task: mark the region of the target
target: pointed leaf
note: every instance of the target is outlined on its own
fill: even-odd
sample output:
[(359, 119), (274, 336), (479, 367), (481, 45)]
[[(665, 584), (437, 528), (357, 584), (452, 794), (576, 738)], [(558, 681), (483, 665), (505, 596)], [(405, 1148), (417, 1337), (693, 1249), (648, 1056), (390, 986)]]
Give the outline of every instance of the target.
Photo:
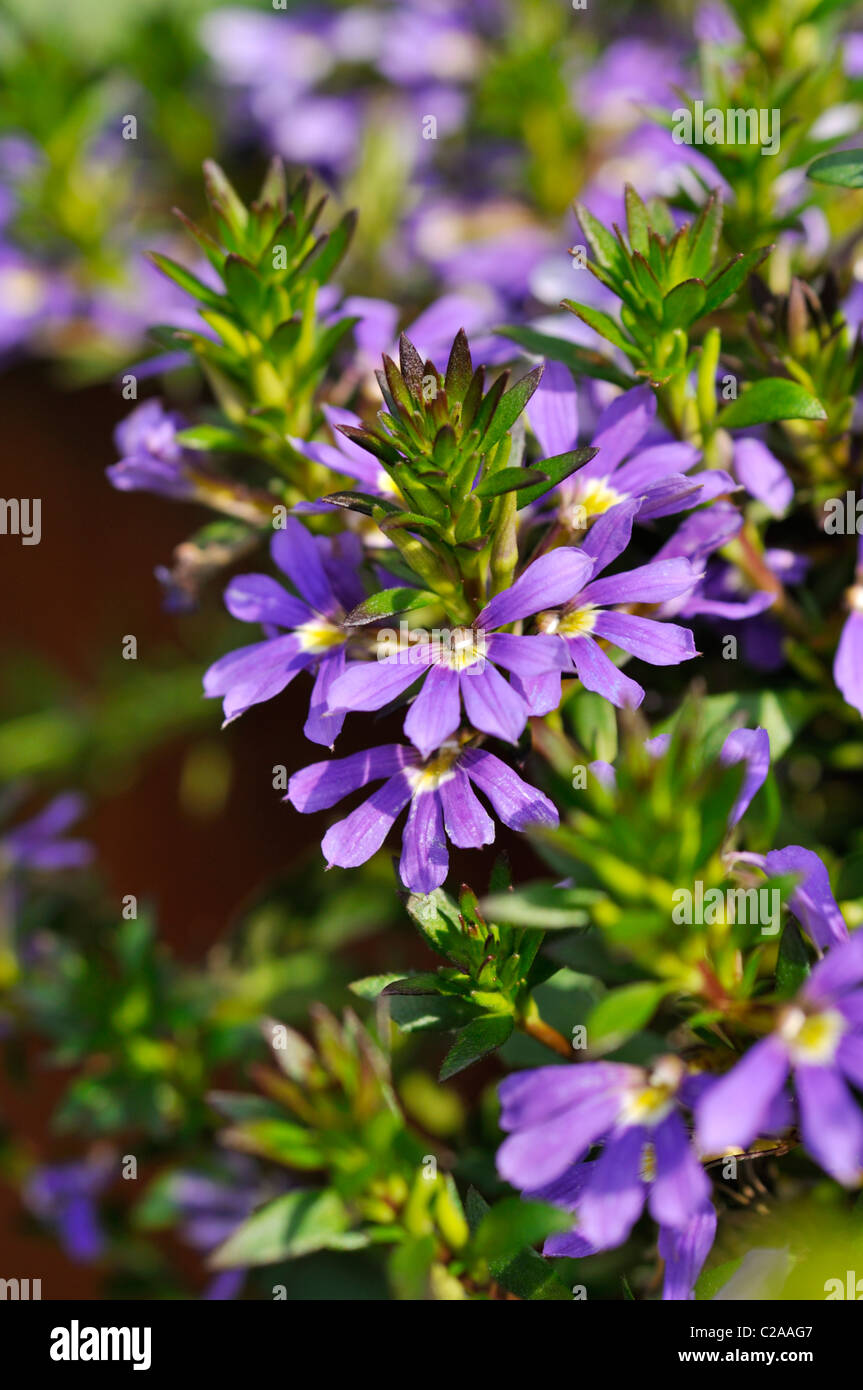
[(446, 1080), (503, 1045), (512, 1033), (515, 1019), (509, 1014), (488, 1014), (475, 1019), (459, 1032), (455, 1042), (445, 1058), (440, 1071), (440, 1081)]

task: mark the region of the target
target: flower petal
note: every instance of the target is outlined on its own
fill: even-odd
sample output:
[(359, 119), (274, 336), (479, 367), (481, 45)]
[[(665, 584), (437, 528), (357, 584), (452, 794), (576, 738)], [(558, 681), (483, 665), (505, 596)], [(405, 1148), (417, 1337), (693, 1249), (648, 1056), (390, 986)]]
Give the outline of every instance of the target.
[(603, 465), (603, 471), (606, 476), (629, 454), (634, 450), (648, 431), (656, 413), (656, 400), (649, 385), (632, 389), (617, 397), (600, 415), (591, 445), (600, 449), (599, 459)]
[(645, 693), (641, 686), (618, 669), (602, 649), (590, 637), (582, 636), (567, 640), (567, 645), (579, 678), (585, 688), (601, 695), (619, 708), (636, 708), (640, 705)]
[(678, 1112), (672, 1112), (650, 1135), (655, 1150), (656, 1176), (650, 1187), (648, 1202), (651, 1215), (661, 1225), (683, 1229), (704, 1205), (710, 1193), (710, 1183), (698, 1158)]
[(597, 614), (593, 630), (595, 635), (605, 638), (621, 649), (640, 659), (655, 665), (675, 665), (698, 656), (691, 631), (674, 623), (664, 622), (625, 613), (610, 611)]
[(288, 515), (283, 528), (275, 531), (271, 543), (271, 554), (273, 561), (282, 572), (286, 574), (300, 594), (315, 610), (323, 614), (330, 614), (334, 608), (334, 597), (325, 572), (321, 556), (314, 539), (303, 524), (294, 517)]
[(448, 870), (449, 858), (445, 835), (441, 805), (436, 791), (424, 791), (414, 795), (403, 835), (399, 871), (402, 881), (410, 891), (423, 894), (430, 893), (444, 882)]
[(404, 771), (392, 777), (373, 793), (371, 797), (327, 831), (322, 841), (322, 850), (329, 866), (334, 864), (343, 868), (356, 867), (365, 862), (379, 849), (400, 812), (411, 799), (411, 787)]
[(694, 1286), (715, 1239), (717, 1220), (715, 1209), (711, 1203), (706, 1203), (704, 1207), (690, 1219), (685, 1228), (679, 1230), (672, 1227), (663, 1227), (659, 1232), (658, 1251), (665, 1264), (664, 1279), (662, 1297), (663, 1301), (691, 1301), (694, 1297)]
[(532, 825), (544, 825), (555, 827), (559, 824), (558, 812), (547, 796), (524, 781), (501, 759), (486, 750), (467, 749), (461, 754), (460, 763), (476, 786), (488, 797), (498, 818), (511, 829), (521, 831)]
[(456, 671), (442, 665), (431, 666), (419, 693), (411, 705), (404, 722), (404, 733), (426, 758), (458, 729), (461, 717), (459, 677)]
[(271, 623), (283, 628), (294, 628), (307, 621), (313, 616), (307, 604), (287, 592), (284, 587), (271, 577), (263, 574), (249, 574), (235, 577), (226, 588), (224, 596), (225, 605), (233, 617), (246, 622)]
[(680, 558), (655, 561), (630, 571), (592, 582), (582, 591), (579, 601), (584, 603), (607, 604), (637, 602), (660, 602), (673, 598), (689, 589), (699, 577), (687, 560)]
[(848, 939), (848, 929), (831, 889), (827, 869), (817, 854), (801, 846), (792, 845), (767, 853), (764, 862), (765, 871), (771, 878), (794, 874), (802, 877), (789, 898), (788, 907), (815, 944), (822, 949), (842, 943)]
[(403, 693), (427, 672), (429, 661), (429, 650), (416, 647), (375, 662), (353, 662), (333, 684), (330, 694), (330, 706), (332, 710), (347, 711), (371, 711), (381, 708)]
[(593, 559), (582, 548), (560, 547), (532, 562), (510, 588), (495, 596), (476, 618), (477, 625), (487, 630), (508, 624), (533, 615), (543, 610), (567, 603), (581, 591), (594, 569)]
[(318, 664), (308, 714), (304, 727), (305, 737), (312, 742), (332, 748), (342, 729), (345, 716), (344, 712), (334, 712), (329, 705), (329, 698), (333, 683), (345, 670), (346, 650), (343, 645), (323, 655)]
[(527, 709), (523, 700), (492, 664), (487, 663), (483, 671), (467, 669), (460, 674), (459, 683), (467, 717), (475, 729), (511, 743), (517, 742), (527, 722)]
[(643, 1209), (647, 1189), (641, 1175), (642, 1160), (647, 1134), (642, 1126), (629, 1126), (616, 1134), (609, 1140), (599, 1158), (591, 1166), (591, 1174), (578, 1208), (579, 1233), (599, 1249), (612, 1248), (624, 1242)]
[(789, 507), (794, 495), (794, 486), (783, 465), (760, 440), (753, 438), (741, 438), (734, 443), (734, 470), (738, 479), (752, 496), (763, 503), (774, 517), (781, 517)]
[(474, 792), (467, 775), (457, 767), (454, 776), (441, 782), (438, 788), (444, 819), (445, 831), (451, 842), (459, 848), (476, 848), (493, 843), (495, 836), (495, 825)]
[(719, 761), (722, 766), (730, 766), (743, 760), (745, 767), (742, 785), (728, 818), (729, 829), (737, 824), (750, 805), (752, 800), (767, 778), (770, 764), (770, 745), (768, 732), (761, 727), (754, 729), (743, 728), (734, 730), (727, 736), (719, 755)]
[(340, 759), (319, 761), (298, 771), (290, 779), (286, 799), (301, 813), (310, 813), (331, 807), (348, 795), (373, 781), (391, 777), (403, 768), (416, 764), (420, 760), (414, 749), (406, 745), (391, 744), (364, 750)]
[(544, 458), (549, 458), (575, 449), (578, 437), (578, 407), (576, 390), (572, 374), (564, 364), (547, 360), (541, 380), (526, 408), (526, 413), (531, 427), (542, 449)]
[(849, 1186), (856, 1186), (863, 1175), (863, 1119), (858, 1105), (844, 1081), (834, 1068), (822, 1066), (802, 1066), (795, 1069), (795, 1081), (800, 1113), (800, 1125), (805, 1147), (818, 1163), (839, 1182)]
[(591, 527), (582, 545), (582, 552), (595, 559), (594, 573), (599, 574), (614, 559), (624, 551), (631, 538), (634, 520), (641, 507), (641, 499), (629, 498), (611, 508), (597, 519)]
[(729, 1072), (723, 1076), (701, 1097), (696, 1106), (697, 1133), (700, 1150), (709, 1153), (720, 1152), (730, 1146), (746, 1147), (762, 1131), (770, 1104), (783, 1087), (790, 1066), (784, 1046), (771, 1034), (751, 1047)]
[(833, 675), (835, 683), (846, 702), (863, 714), (863, 612), (852, 612), (843, 626), (834, 662)]

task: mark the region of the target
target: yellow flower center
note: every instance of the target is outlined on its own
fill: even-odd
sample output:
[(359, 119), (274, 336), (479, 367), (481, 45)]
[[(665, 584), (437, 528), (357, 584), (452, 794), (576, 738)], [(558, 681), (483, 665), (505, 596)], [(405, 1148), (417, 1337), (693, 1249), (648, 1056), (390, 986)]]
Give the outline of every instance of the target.
[(826, 1010), (822, 1012), (808, 1014), (796, 1006), (790, 1006), (782, 1015), (779, 1026), (779, 1035), (785, 1041), (792, 1059), (801, 1064), (822, 1065), (830, 1063), (833, 1059), (846, 1026), (842, 1016), (837, 1010)]
[(592, 478), (576, 484), (569, 498), (560, 509), (560, 519), (570, 531), (586, 530), (590, 522), (623, 500), (623, 495), (610, 486), (605, 478)]
[(461, 749), (457, 741), (451, 740), (441, 746), (437, 753), (420, 767), (406, 768), (406, 775), (414, 793), (432, 791), (455, 776), (455, 768)]
[(322, 618), (315, 618), (307, 621), (295, 629), (295, 634), (300, 640), (302, 650), (315, 653), (322, 652), (345, 643), (346, 635), (342, 628)]
[[(677, 1057), (669, 1056), (660, 1059), (648, 1076), (646, 1084), (635, 1083), (626, 1091), (618, 1122), (624, 1126), (638, 1125), (656, 1126), (673, 1110), (676, 1095), (685, 1072), (683, 1065)], [(642, 1157), (642, 1163), (649, 1162), (646, 1152)]]
[(467, 628), (458, 628), (433, 636), (432, 643), (436, 662), (456, 671), (461, 671), (486, 660), (486, 636), (484, 631)]
[(550, 611), (539, 614), (536, 621), (539, 632), (559, 635), (563, 637), (572, 637), (589, 634), (593, 631), (597, 614), (596, 605), (587, 604), (581, 607), (559, 613)]

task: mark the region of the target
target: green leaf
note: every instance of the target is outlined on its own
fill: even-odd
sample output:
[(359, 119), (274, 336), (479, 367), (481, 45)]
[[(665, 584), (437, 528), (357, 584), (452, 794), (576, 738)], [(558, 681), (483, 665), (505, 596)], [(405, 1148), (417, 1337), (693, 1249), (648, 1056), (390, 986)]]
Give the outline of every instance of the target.
[(470, 959), (469, 939), (464, 933), (461, 926), (459, 908), (442, 889), (438, 888), (429, 894), (412, 894), (407, 898), (406, 909), (425, 942), (434, 951), (450, 960), (462, 969), (469, 969)]
[(625, 184), (625, 201), (629, 239), (632, 250), (647, 258), (649, 251), (649, 221), (647, 208), (632, 185)]
[(234, 255), (229, 255), (226, 260), (223, 275), (231, 301), (239, 310), (243, 317), (250, 326), (255, 326), (262, 310), (265, 286), (254, 268), (248, 261)]
[(430, 591), (397, 587), (382, 591), (368, 598), (355, 607), (344, 619), (346, 625), (357, 626), (374, 622), (394, 614), (421, 609), (440, 602), (439, 597)]
[(691, 227), (689, 235), (689, 267), (691, 275), (698, 279), (704, 280), (712, 266), (719, 240), (723, 216), (722, 202), (717, 193), (713, 193), (703, 207), (700, 214)]
[(440, 1081), (446, 1080), (503, 1045), (512, 1033), (515, 1019), (509, 1014), (488, 1014), (475, 1019), (460, 1031), (453, 1046), (445, 1058), (440, 1071)]
[(570, 1230), (573, 1223), (572, 1214), (560, 1208), (541, 1201), (525, 1200), (514, 1196), (504, 1198), (493, 1206), (483, 1217), (472, 1239), (471, 1247), (476, 1256), (490, 1260), (497, 1260), (513, 1255), (544, 1240), (550, 1235)]
[(452, 1031), (465, 1026), (478, 1017), (479, 1008), (468, 999), (458, 996), (426, 996), (389, 996), (390, 1017), (402, 1032), (409, 1033)]
[(776, 983), (778, 991), (785, 999), (795, 994), (805, 981), (810, 972), (810, 964), (807, 949), (799, 926), (794, 918), (788, 917), (781, 938), (776, 967)]
[(516, 509), (521, 509), (540, 497), (594, 457), (599, 452), (596, 448), (586, 447), (541, 460), (542, 466), (541, 472), (545, 475), (545, 481), (520, 491)]
[(488, 427), (482, 437), (482, 448), (487, 451), (500, 441), (513, 425), (536, 390), (542, 375), (543, 367), (536, 367), (502, 395)]
[(848, 188), (863, 188), (863, 149), (857, 149), (840, 151), (824, 155), (814, 161), (807, 170), (807, 176), (817, 182)]
[(473, 367), (468, 343), (464, 330), (460, 329), (455, 338), (451, 349), (445, 376), (445, 389), (449, 401), (463, 401), (473, 377)]
[(483, 479), (474, 491), (474, 495), (481, 498), (493, 497), (527, 488), (533, 488), (538, 484), (545, 490), (554, 485), (546, 471), (528, 467), (506, 467), (488, 477)]
[(606, 994), (592, 1010), (587, 1021), (587, 1034), (589, 1046), (592, 1052), (614, 1050), (648, 1023), (661, 999), (668, 993), (668, 985), (664, 983), (642, 982), (623, 986)]
[(666, 295), (663, 301), (663, 319), (666, 326), (670, 328), (680, 327), (686, 329), (701, 316), (706, 299), (706, 288), (700, 279), (689, 279), (680, 283)]
[(365, 1000), (370, 1001), (376, 1000), (386, 986), (396, 980), (403, 978), (397, 973), (387, 973), (378, 975), (364, 977), (350, 983), (348, 987), (352, 993)]
[(397, 507), (374, 495), (356, 491), (344, 491), (325, 495), (321, 500), (342, 508), (355, 511), (364, 515), (373, 516), (376, 509), (393, 512), (399, 511)]
[(524, 347), (528, 351), (565, 364), (577, 374), (608, 381), (627, 389), (636, 384), (635, 379), (626, 373), (602, 354), (564, 338), (558, 338), (531, 328), (519, 326), (502, 326), (495, 331), (500, 335), (508, 338)]
[(542, 930), (565, 930), (586, 925), (589, 919), (586, 907), (603, 896), (595, 890), (560, 888), (543, 880), (502, 893), (492, 894), (482, 900), (481, 907), (487, 920), (522, 928)]
[(314, 1134), (302, 1126), (283, 1119), (261, 1118), (242, 1122), (221, 1133), (220, 1140), (227, 1146), (245, 1153), (254, 1154), (295, 1169), (313, 1171), (324, 1166), (325, 1156)]
[(592, 759), (613, 762), (617, 754), (618, 742), (617, 717), (614, 706), (595, 692), (581, 690), (568, 703), (567, 709), (572, 719), (574, 730), (579, 742)]
[(605, 312), (590, 306), (578, 304), (571, 300), (564, 300), (563, 304), (581, 320), (618, 348), (628, 354), (633, 350), (634, 345), (625, 335), (621, 327)]
[(353, 237), (357, 222), (357, 212), (352, 210), (347, 212), (330, 234), (325, 238), (319, 250), (302, 265), (303, 275), (314, 280), (321, 285), (328, 281), (346, 253)]
[[(525, 1249), (512, 1259), (490, 1260), (489, 1269), (496, 1282), (521, 1299), (528, 1301), (571, 1301), (572, 1293), (556, 1275), (551, 1264), (533, 1249)], [(465, 1205), (467, 1218), (472, 1231), (476, 1231), (484, 1216), (491, 1209), (475, 1188), (469, 1188)]]
[(400, 977), (386, 986), (382, 992), (385, 997), (397, 996), (434, 995), (452, 992), (441, 988), (444, 982), (440, 976), (433, 972), (418, 972), (412, 975)]
[(277, 1198), (254, 1213), (209, 1258), (211, 1268), (222, 1269), (264, 1265), (301, 1256), (318, 1250), (359, 1248), (368, 1242), (360, 1233), (349, 1233), (350, 1215), (340, 1197), (333, 1191), (297, 1190)]
[(773, 377), (761, 379), (745, 389), (738, 399), (730, 402), (718, 415), (717, 426), (729, 429), (744, 428), (759, 424), (791, 419), (823, 420), (827, 418), (825, 410), (818, 400), (797, 383), (786, 378)]
[(147, 256), (160, 272), (191, 296), (213, 308), (223, 310), (225, 306), (223, 298), (213, 291), (193, 273), (171, 258), (152, 250)]
[(576, 201), (575, 210), (584, 235), (596, 260), (606, 271), (620, 279), (624, 278), (627, 272), (625, 257), (617, 240), (588, 210), (584, 205)]
[(736, 257), (707, 285), (705, 301), (702, 312), (706, 315), (711, 313), (740, 288), (748, 275), (754, 269), (765, 259), (773, 248), (768, 246)]
[(224, 427), (202, 424), (179, 431), (175, 436), (178, 442), (185, 447), (194, 450), (237, 453), (246, 451), (247, 445), (242, 434)]

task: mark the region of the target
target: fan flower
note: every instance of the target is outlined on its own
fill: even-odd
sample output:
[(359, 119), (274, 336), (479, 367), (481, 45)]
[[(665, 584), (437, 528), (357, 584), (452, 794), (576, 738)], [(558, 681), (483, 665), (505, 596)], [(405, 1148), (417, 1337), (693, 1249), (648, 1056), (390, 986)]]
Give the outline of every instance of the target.
[(846, 593), (849, 615), (842, 629), (833, 667), (834, 680), (845, 701), (863, 714), (863, 535), (858, 541), (858, 551), (854, 585)]
[(93, 859), (93, 848), (87, 841), (62, 838), (67, 830), (84, 814), (85, 801), (78, 793), (66, 792), (54, 798), (34, 817), (20, 824), (0, 838), (0, 858), (15, 868), (43, 870), (59, 870), (84, 867)]
[(863, 1179), (863, 1115), (848, 1085), (863, 1087), (863, 935), (859, 933), (833, 949), (814, 968), (799, 993), (780, 1010), (774, 1031), (751, 1047), (740, 1060), (701, 1097), (696, 1106), (697, 1132), (701, 1147), (713, 1153), (731, 1146), (748, 1147), (759, 1134), (775, 1128), (776, 1107), (786, 1102), (786, 1082), (792, 1073), (804, 1146), (817, 1163), (842, 1184), (856, 1187)]
[[(472, 628), (458, 628), (403, 647), (373, 663), (355, 663), (333, 682), (329, 695), (329, 709), (339, 712), (378, 710), (400, 696), (421, 679), (423, 684), (406, 717), (403, 731), (425, 757), (453, 735), (461, 723), (461, 706), (474, 729), (513, 744), (518, 740), (529, 716), (549, 713), (559, 705), (561, 672), (570, 662), (560, 643), (552, 635), (519, 635), (494, 631), (535, 613), (543, 603), (560, 601), (583, 585), (593, 571), (594, 559), (579, 549), (564, 549), (538, 559), (512, 588), (499, 595), (478, 615)], [(509, 683), (497, 668), (508, 670), (513, 678)]]
[(290, 593), (274, 578), (259, 573), (240, 576), (231, 581), (225, 592), (225, 604), (233, 616), (243, 621), (264, 624), (268, 639), (233, 651), (216, 661), (203, 676), (206, 697), (224, 696), (225, 723), (229, 723), (255, 704), (267, 701), (284, 690), (301, 670), (312, 670), (315, 675), (309, 713), (303, 732), (311, 741), (331, 746), (341, 730), (343, 718), (329, 708), (326, 700), (332, 684), (344, 672), (349, 631), (344, 625), (344, 617), (364, 596), (357, 572), (362, 550), (358, 539), (348, 533), (331, 542), (314, 539), (296, 518), (287, 517), (284, 528), (274, 533), (271, 545), (271, 558), (297, 589), (299, 597)]
[[(591, 443), (600, 452), (568, 477), (555, 492), (558, 519), (571, 533), (585, 530), (595, 518), (629, 499), (641, 500), (638, 516), (640, 523), (677, 513), (737, 488), (734, 479), (722, 470), (708, 470), (691, 479), (685, 476), (701, 458), (697, 449), (689, 444), (667, 439), (639, 449), (655, 421), (656, 399), (649, 385), (631, 389), (616, 398), (601, 414)], [(540, 384), (525, 410), (546, 458), (576, 449), (578, 436), (577, 394), (570, 371), (557, 362), (547, 363)]]
[(439, 748), (432, 757), (424, 759), (412, 746), (391, 744), (306, 767), (291, 777), (286, 798), (299, 812), (308, 813), (332, 807), (344, 797), (376, 780), (384, 784), (344, 819), (331, 827), (322, 840), (322, 850), (329, 866), (353, 868), (367, 861), (381, 846), (401, 811), (410, 806), (402, 840), (400, 876), (412, 892), (427, 893), (444, 883), (448, 869), (447, 838), (456, 848), (477, 848), (494, 842), (495, 824), (476, 795), (475, 787), (487, 798), (500, 822), (519, 832), (533, 825), (558, 826), (558, 813), (548, 798), (520, 778), (505, 762), (484, 749), (461, 747), (454, 741)]
[(120, 461), (108, 468), (105, 475), (117, 490), (144, 490), (177, 500), (192, 500), (198, 495), (195, 480), (185, 468), (186, 454), (175, 435), (185, 427), (185, 421), (178, 413), (165, 411), (160, 401), (152, 398), (140, 404), (115, 428), (114, 441), (121, 456)]
[[(644, 698), (644, 688), (617, 668), (594, 639), (603, 638), (628, 653), (654, 665), (675, 665), (698, 656), (690, 630), (673, 624), (605, 608), (607, 604), (661, 603), (691, 589), (699, 577), (688, 560), (681, 558), (657, 560), (633, 570), (571, 588), (563, 607), (555, 609), (563, 583), (553, 584), (559, 566), (561, 579), (567, 571), (569, 554), (588, 554), (594, 563), (593, 573), (601, 573), (627, 546), (641, 503), (631, 498), (602, 515), (589, 532), (580, 550), (558, 549), (532, 563), (510, 589), (494, 598), (477, 620), (494, 625), (513, 621), (516, 613), (524, 611), (527, 595), (544, 605), (536, 620), (541, 633), (559, 636), (583, 685), (620, 707), (636, 708)], [(552, 677), (547, 675), (528, 684), (526, 697), (548, 707)]]
[[(708, 1201), (710, 1185), (687, 1132), (680, 1107), (689, 1107), (705, 1084), (704, 1077), (690, 1077), (679, 1058), (667, 1054), (650, 1069), (610, 1062), (585, 1063), (575, 1067), (550, 1066), (511, 1075), (500, 1084), (501, 1127), (510, 1133), (498, 1151), (497, 1166), (501, 1176), (528, 1195), (565, 1206), (577, 1215), (577, 1231), (550, 1239), (546, 1254), (588, 1253), (572, 1243), (584, 1241), (597, 1250), (622, 1244), (646, 1205), (655, 1221), (681, 1232)], [(601, 1141), (604, 1147), (596, 1161), (582, 1162), (590, 1148)]]

